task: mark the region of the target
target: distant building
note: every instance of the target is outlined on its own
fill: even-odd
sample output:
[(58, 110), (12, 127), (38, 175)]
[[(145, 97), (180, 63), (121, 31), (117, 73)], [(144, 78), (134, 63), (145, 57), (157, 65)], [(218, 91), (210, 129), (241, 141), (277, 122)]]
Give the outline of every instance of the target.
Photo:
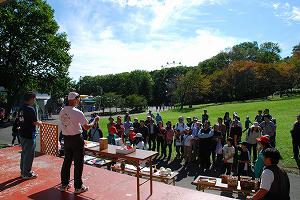
[(94, 97), (92, 96), (84, 95), (80, 95), (81, 100), (81, 104), (80, 106), (82, 111), (89, 111), (87, 112), (95, 111), (96, 107), (95, 104), (96, 102)]

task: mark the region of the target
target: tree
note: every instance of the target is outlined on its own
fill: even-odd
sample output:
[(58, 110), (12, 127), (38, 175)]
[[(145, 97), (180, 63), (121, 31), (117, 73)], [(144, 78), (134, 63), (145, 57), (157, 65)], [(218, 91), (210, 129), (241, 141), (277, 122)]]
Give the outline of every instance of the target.
[(115, 101), (116, 112), (117, 112), (117, 108), (120, 108), (122, 112), (125, 108), (127, 106), (124, 104), (126, 104), (125, 100), (121, 95), (117, 95)]
[(230, 52), (232, 60), (233, 61), (242, 61), (240, 60), (249, 61), (257, 61), (258, 59), (259, 49), (258, 44), (255, 40), (254, 42), (244, 42), (233, 46)]
[(281, 50), (278, 44), (276, 43), (271, 42), (267, 42), (260, 45), (260, 46), (258, 58), (258, 61), (262, 63), (274, 63), (279, 61), (280, 59), (280, 54)]
[(212, 74), (210, 75), (209, 80), (211, 85), (211, 89), (208, 93), (209, 96), (212, 101), (217, 102), (222, 102), (229, 101), (233, 99), (233, 93), (232, 88), (229, 82), (230, 78), (231, 77), (227, 77), (228, 73), (227, 72), (226, 74), (227, 70), (217, 70)]
[(127, 96), (125, 102), (126, 100), (126, 103), (127, 107), (133, 109), (135, 111), (140, 112), (145, 110), (143, 109), (145, 109), (147, 105), (147, 101), (145, 97), (143, 96), (138, 95), (134, 94), (132, 95)]
[[(130, 73), (127, 80), (127, 89), (126, 93), (127, 95), (134, 94), (143, 95), (147, 100), (151, 101), (152, 97), (153, 80), (149, 72), (142, 70), (137, 70), (130, 72)], [(128, 89), (129, 87), (130, 89), (129, 91)]]
[(299, 59), (300, 59), (300, 42), (299, 44), (293, 47), (292, 53), (293, 57), (295, 57)]
[(202, 73), (207, 74), (212, 74), (214, 71), (225, 68), (230, 64), (232, 60), (230, 52), (232, 50), (227, 48), (223, 51), (219, 53), (211, 58), (199, 63), (198, 66), (199, 69), (201, 69)]
[(293, 47), (292, 56), (288, 61), (288, 63), (294, 67), (293, 73), (295, 78), (294, 77), (295, 82), (294, 87), (299, 87), (300, 83), (300, 42), (299, 44)]
[(158, 105), (163, 104), (167, 105), (171, 102), (171, 98), (174, 94), (176, 90), (179, 77), (180, 77), (188, 72), (187, 71), (191, 68), (183, 66), (182, 66), (178, 66), (176, 67), (164, 68), (160, 70), (156, 70), (150, 73), (154, 82), (153, 89), (153, 101), (150, 103), (153, 105)]
[(58, 33), (59, 27), (54, 18), (54, 12), (50, 6), (44, 1), (40, 0), (18, 0), (10, 1), (0, 7), (0, 84), (7, 90), (7, 104), (6, 109), (9, 111), (21, 94), (27, 90), (34, 90), (52, 93), (59, 93), (60, 88), (65, 89), (68, 81), (68, 68), (71, 62), (71, 57), (68, 52), (70, 48), (70, 44), (65, 33)]
[(209, 92), (210, 88), (210, 81), (208, 77), (202, 74), (201, 70), (194, 69), (190, 69), (187, 73), (179, 78), (178, 81), (176, 92), (181, 108), (182, 109), (184, 104), (188, 104), (191, 109), (192, 105), (198, 102), (204, 101), (204, 96)]
[(110, 110), (110, 112), (112, 112), (111, 109), (112, 107), (116, 107), (117, 106), (116, 103), (117, 98), (119, 98), (119, 95), (115, 94), (117, 93), (110, 92), (109, 93), (105, 93), (103, 96), (103, 99), (106, 101), (103, 101), (103, 107), (105, 108), (109, 108)]
[(256, 89), (256, 77), (254, 71), (255, 66), (256, 67), (257, 63), (252, 61), (235, 61), (225, 70), (224, 77), (229, 82), (229, 86), (231, 90), (231, 98), (235, 100), (242, 100), (254, 98), (257, 87)]
[(261, 64), (255, 67), (256, 80), (258, 84), (257, 85), (257, 89), (259, 94), (258, 97), (263, 97), (267, 98), (269, 95), (273, 95), (274, 93), (280, 89), (280, 81), (279, 81), (281, 77), (280, 74), (276, 68), (276, 66), (272, 64)]

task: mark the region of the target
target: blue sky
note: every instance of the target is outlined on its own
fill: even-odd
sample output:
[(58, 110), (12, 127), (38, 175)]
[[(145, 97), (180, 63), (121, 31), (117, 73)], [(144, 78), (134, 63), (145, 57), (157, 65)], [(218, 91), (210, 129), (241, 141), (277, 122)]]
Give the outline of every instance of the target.
[(245, 41), (256, 41), (260, 43), (268, 41), (279, 43), (282, 50), (282, 57), (290, 55), (292, 47), (300, 43), (300, 0), (275, 1), (267, 0), (46, 0), (55, 9), (55, 17), (60, 27), (60, 31), (66, 32), (71, 43), (71, 52), (73, 59), (70, 69), (70, 76), (78, 81), (79, 76), (117, 73), (139, 69), (150, 70), (159, 69), (168, 62), (176, 61), (189, 66), (197, 65), (201, 61), (211, 57), (226, 48)]

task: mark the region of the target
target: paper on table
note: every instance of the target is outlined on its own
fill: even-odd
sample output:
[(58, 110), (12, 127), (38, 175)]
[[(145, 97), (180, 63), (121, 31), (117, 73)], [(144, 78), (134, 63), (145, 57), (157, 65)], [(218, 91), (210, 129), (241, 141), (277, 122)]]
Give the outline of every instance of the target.
[(86, 155), (84, 157), (84, 162), (86, 162), (93, 159), (95, 159), (97, 158), (92, 156)]
[(99, 143), (90, 141), (85, 141), (85, 146), (86, 148), (90, 148), (94, 147), (99, 146)]

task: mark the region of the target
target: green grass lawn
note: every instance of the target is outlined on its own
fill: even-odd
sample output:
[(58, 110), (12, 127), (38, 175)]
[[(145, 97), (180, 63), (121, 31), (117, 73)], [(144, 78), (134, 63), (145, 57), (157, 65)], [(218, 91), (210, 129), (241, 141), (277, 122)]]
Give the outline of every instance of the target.
[[(170, 120), (173, 124), (177, 122), (177, 118), (181, 115), (185, 117), (191, 117), (196, 116), (201, 117), (204, 108), (208, 110), (209, 118), (212, 124), (216, 123), (218, 117), (223, 117), (226, 111), (230, 112), (231, 117), (233, 112), (237, 112), (240, 116), (243, 124), (247, 115), (249, 115), (252, 122), (259, 109), (269, 108), (272, 115), (277, 121), (277, 136), (276, 140), (278, 149), (281, 153), (283, 159), (282, 163), (284, 167), (292, 168), (296, 167), (295, 160), (291, 159), (292, 153), (292, 146), (290, 134), (290, 130), (295, 120), (297, 115), (300, 114), (300, 97), (296, 98), (288, 99), (265, 100), (245, 102), (239, 102), (219, 104), (207, 104), (194, 106), (190, 109), (185, 107), (183, 110), (174, 109), (163, 112), (161, 112), (164, 122)], [(100, 124), (104, 134), (107, 134), (107, 130), (106, 125), (108, 121), (107, 118), (102, 118)], [(140, 114), (136, 115), (139, 119), (146, 119), (146, 114)]]

